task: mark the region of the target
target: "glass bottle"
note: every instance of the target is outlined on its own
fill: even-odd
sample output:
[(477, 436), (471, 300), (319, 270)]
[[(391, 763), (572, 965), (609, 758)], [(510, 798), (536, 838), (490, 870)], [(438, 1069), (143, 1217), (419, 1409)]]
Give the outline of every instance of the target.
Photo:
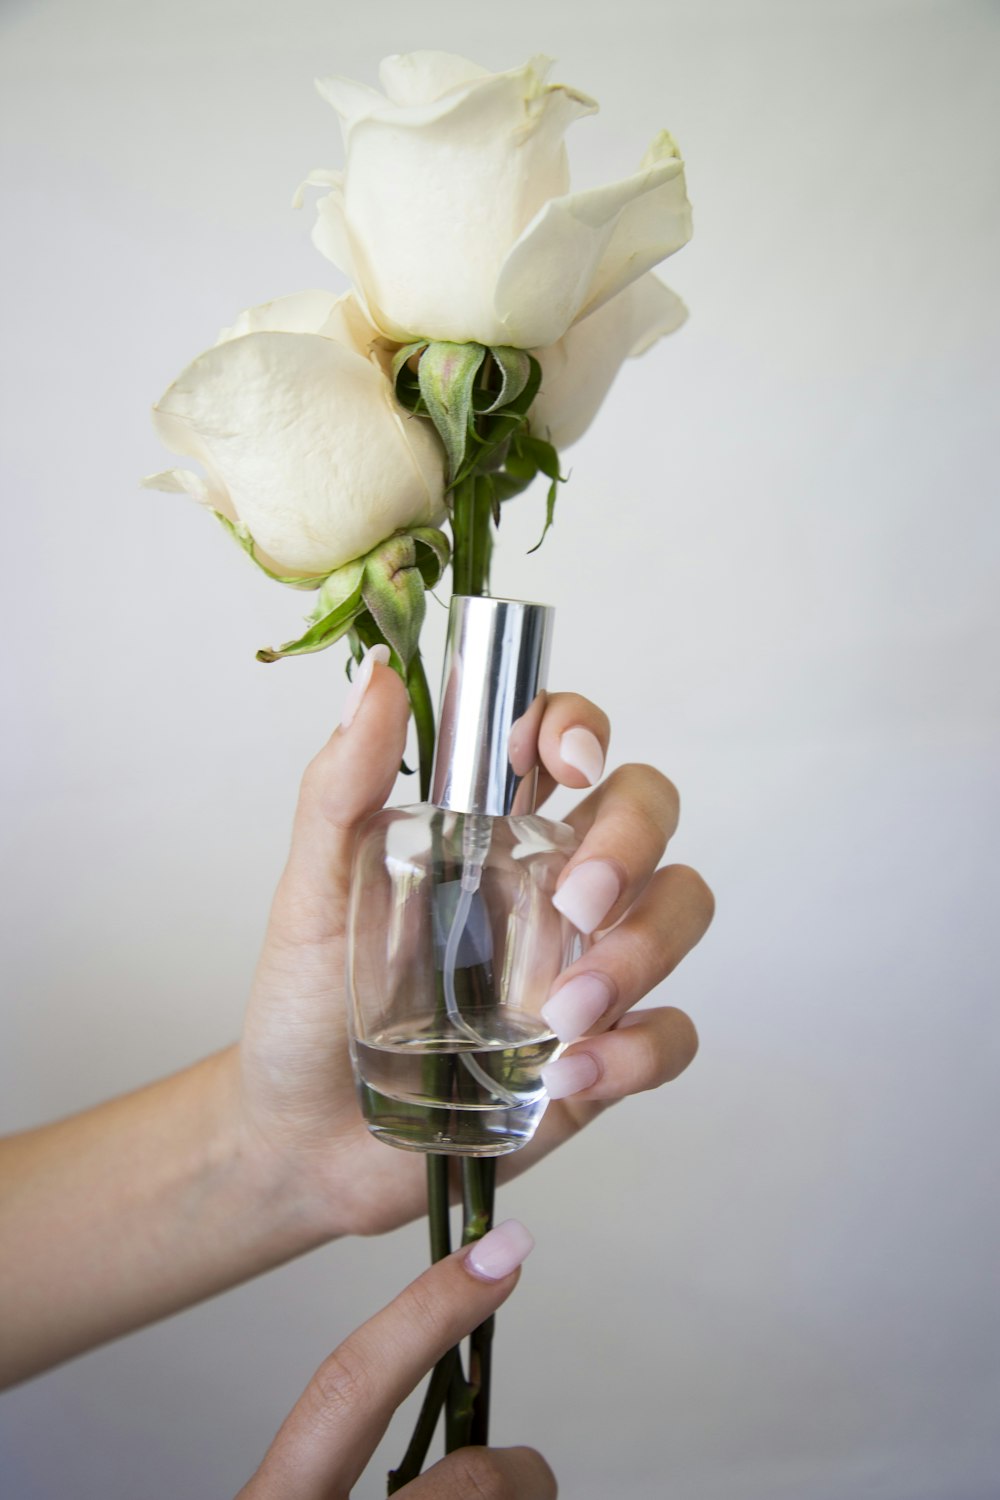
[(430, 803), (383, 810), (363, 825), (355, 851), (349, 916), (348, 991), (352, 1055), (362, 1111), (372, 1133), (401, 1148), (473, 1156), (503, 1155), (530, 1141), (548, 1101), (538, 1074), (562, 1046), (539, 1014), (555, 978), (580, 953), (584, 939), (550, 903), (558, 876), (579, 843), (570, 828), (535, 815), (537, 736), (542, 714), (552, 612), (546, 605), (455, 595), (451, 605)]

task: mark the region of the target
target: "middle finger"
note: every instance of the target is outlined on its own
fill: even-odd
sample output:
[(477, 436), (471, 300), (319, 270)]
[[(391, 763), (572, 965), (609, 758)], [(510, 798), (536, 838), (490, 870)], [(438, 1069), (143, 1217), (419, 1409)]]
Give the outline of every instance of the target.
[(567, 822), (583, 837), (579, 848), (562, 870), (552, 902), (582, 934), (612, 926), (623, 916), (649, 882), (677, 825), (680, 801), (673, 783), (651, 766), (636, 764), (619, 767), (569, 815)]

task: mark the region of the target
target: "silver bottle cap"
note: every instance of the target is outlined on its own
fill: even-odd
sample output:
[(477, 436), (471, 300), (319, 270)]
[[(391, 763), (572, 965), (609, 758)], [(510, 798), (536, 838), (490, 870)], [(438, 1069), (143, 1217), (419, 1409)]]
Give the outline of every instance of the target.
[(533, 811), (535, 800), (537, 736), (544, 704), (553, 609), (538, 603), (458, 595), (452, 597), (441, 691), (438, 735), (433, 769), (431, 799), (441, 809), (494, 816)]

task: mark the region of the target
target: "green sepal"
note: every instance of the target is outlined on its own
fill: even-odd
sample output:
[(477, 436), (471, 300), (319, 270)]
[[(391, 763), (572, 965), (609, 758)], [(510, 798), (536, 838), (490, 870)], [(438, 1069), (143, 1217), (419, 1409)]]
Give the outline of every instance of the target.
[(261, 649), (256, 654), (256, 660), (269, 663), (291, 656), (307, 654), (321, 650), (333, 644), (350, 631), (363, 606), (360, 587), (357, 593), (344, 600), (338, 608), (317, 621), (299, 638), (275, 649)]
[(482, 473), (497, 465), (504, 453), (505, 447), (523, 426), (531, 405), (540, 388), (541, 378), (541, 366), (534, 356), (528, 354), (529, 374), (527, 382), (516, 398), (492, 415), (481, 414), (483, 432), (470, 432), (470, 450), (462, 467), (452, 480), (452, 488), (473, 473)]
[(257, 556), (254, 540), (244, 524), (233, 521), (221, 512), (213, 510), (213, 514), (264, 574), (273, 580), (294, 588), (311, 590), (319, 587), (323, 580), (322, 575), (280, 575), (263, 564)]
[(417, 354), (427, 346), (428, 340), (417, 340), (406, 345), (396, 352), (391, 366), (392, 378), (394, 384), (398, 381), (403, 368), (413, 356)]
[(416, 552), (416, 564), (420, 571), (426, 589), (433, 589), (439, 581), (450, 561), (451, 549), (449, 541), (445, 533), (436, 528), (428, 527), (416, 527), (410, 529), (409, 534), (417, 545)]
[(315, 606), (307, 618), (313, 622), (318, 622), (340, 608), (343, 603), (350, 598), (359, 599), (364, 569), (365, 559), (361, 558), (345, 564), (328, 575), (320, 587)]
[(471, 433), (473, 410), (473, 389), (476, 376), (486, 356), (486, 346), (474, 343), (461, 344), (442, 341), (428, 343), (420, 360), (418, 378), (420, 395), (448, 453), (450, 479), (454, 482), (463, 466)]
[(490, 346), (489, 351), (501, 372), (502, 378), (501, 388), (494, 401), (483, 409), (485, 413), (492, 413), (508, 406), (518, 398), (526, 387), (531, 376), (531, 357), (525, 350), (507, 346)]
[(364, 603), (385, 640), (406, 668), (416, 651), (426, 610), (424, 579), (417, 564), (417, 545), (412, 535), (400, 532), (387, 540), (366, 557), (361, 592)]

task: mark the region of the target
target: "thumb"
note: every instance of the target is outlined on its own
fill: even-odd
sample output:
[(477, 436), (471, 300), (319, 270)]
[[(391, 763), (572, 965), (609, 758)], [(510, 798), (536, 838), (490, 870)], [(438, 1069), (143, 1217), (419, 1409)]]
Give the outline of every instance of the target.
[(307, 768), (302, 781), (294, 822), (289, 858), (276, 897), (272, 920), (283, 936), (297, 943), (321, 943), (339, 934), (343, 927), (352, 853), (358, 827), (385, 803), (394, 783), (405, 748), (409, 711), (406, 690), (398, 675), (387, 666), (388, 647), (375, 645), (365, 654), (345, 701), (341, 724)]

